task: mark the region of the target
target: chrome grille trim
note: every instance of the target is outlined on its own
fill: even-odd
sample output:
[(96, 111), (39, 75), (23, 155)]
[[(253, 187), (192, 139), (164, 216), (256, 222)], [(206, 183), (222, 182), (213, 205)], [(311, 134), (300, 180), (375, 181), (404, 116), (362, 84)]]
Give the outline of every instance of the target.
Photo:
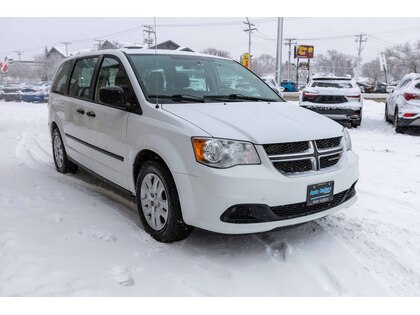
[[(267, 153), (269, 159), (272, 163), (275, 168), (281, 173), (287, 176), (296, 176), (303, 175), (314, 172), (318, 172), (326, 170), (330, 170), (338, 167), (338, 165), (343, 156), (344, 151), (344, 147), (342, 138), (340, 136), (340, 140), (338, 146), (325, 148), (326, 149), (318, 149), (317, 144), (317, 140), (312, 140), (308, 141), (309, 149), (303, 152), (290, 154), (286, 154), (268, 155)], [(279, 167), (279, 163), (286, 162), (290, 163), (292, 161), (301, 161), (303, 160), (309, 160), (312, 165), (312, 169), (299, 172), (287, 172), (283, 171), (281, 167)], [(333, 156), (338, 154), (338, 158), (336, 158), (336, 162), (331, 161), (331, 163), (325, 163), (325, 159), (329, 156)], [(336, 138), (331, 138), (329, 139), (321, 139), (324, 140), (333, 140)], [(324, 163), (321, 163), (321, 158), (325, 158), (323, 160)], [(328, 165), (327, 167), (323, 167), (322, 165)]]

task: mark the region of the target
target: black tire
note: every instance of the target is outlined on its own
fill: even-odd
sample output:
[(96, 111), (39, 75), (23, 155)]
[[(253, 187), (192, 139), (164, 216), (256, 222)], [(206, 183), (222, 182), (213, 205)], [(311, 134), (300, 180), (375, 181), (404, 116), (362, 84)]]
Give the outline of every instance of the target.
[[(56, 168), (57, 171), (61, 173), (76, 173), (78, 169), (78, 166), (69, 160), (59, 131), (57, 127), (53, 130), (52, 137), (52, 147), (53, 157)], [(57, 141), (61, 144), (62, 154), (62, 160), (58, 157), (56, 148), (55, 141)]]
[[(192, 232), (193, 228), (184, 222), (182, 215), (181, 207), (177, 190), (174, 180), (169, 169), (164, 164), (154, 160), (146, 162), (139, 172), (136, 183), (137, 207), (141, 221), (146, 232), (150, 234), (157, 241), (165, 243), (169, 243), (179, 241), (184, 239)], [(158, 219), (161, 220), (159, 224), (164, 224), (162, 228), (158, 230), (150, 225), (148, 221), (152, 219), (149, 216), (147, 221), (144, 211), (143, 213), (142, 199), (149, 195), (143, 190), (147, 188), (142, 187), (142, 183), (146, 176), (157, 177), (163, 183), (165, 196), (164, 197), (167, 202), (166, 219), (158, 215)], [(152, 209), (151, 212), (154, 212), (154, 219), (156, 216), (156, 209), (158, 206), (154, 205), (152, 200), (150, 201)]]
[(396, 108), (394, 113), (394, 117), (393, 122), (394, 122), (394, 126), (396, 133), (403, 133), (404, 129), (405, 128), (401, 126), (399, 122), (398, 112), (398, 108)]
[(384, 117), (386, 122), (390, 123), (392, 122), (388, 114), (388, 106), (386, 102), (385, 106), (385, 110)]

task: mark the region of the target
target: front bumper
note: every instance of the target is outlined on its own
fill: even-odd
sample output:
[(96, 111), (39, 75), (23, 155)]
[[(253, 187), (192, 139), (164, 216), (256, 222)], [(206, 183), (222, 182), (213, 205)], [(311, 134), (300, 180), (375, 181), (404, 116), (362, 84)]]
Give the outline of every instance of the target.
[(20, 102), (21, 100), (20, 94), (3, 94), (3, 99), (7, 102), (11, 101)]
[(347, 207), (356, 202), (357, 198), (354, 194), (340, 203), (324, 210), (316, 212), (309, 211), (306, 215), (288, 218), (279, 218), (273, 221), (273, 216), (268, 220), (261, 220), (257, 223), (231, 223), (222, 221), (222, 217), (226, 210), (236, 205), (247, 204), (260, 205), (266, 209), (306, 202), (307, 186), (334, 180), (334, 195), (349, 190), (358, 179), (359, 173), (357, 155), (350, 151), (345, 153), (343, 166), (337, 170), (326, 172), (319, 172), (314, 175), (305, 175), (293, 177), (286, 176), (277, 171), (267, 157), (262, 147), (256, 146), (262, 161), (261, 165), (238, 166), (227, 169), (215, 169), (202, 165), (198, 167), (199, 172), (197, 176), (178, 173), (174, 173), (174, 177), (179, 193), (184, 220), (187, 224), (211, 231), (228, 234), (254, 233), (268, 231), (284, 226), (293, 225), (310, 221)]
[(43, 102), (45, 101), (44, 94), (33, 94), (31, 95), (21, 95), (21, 100), (25, 102)]

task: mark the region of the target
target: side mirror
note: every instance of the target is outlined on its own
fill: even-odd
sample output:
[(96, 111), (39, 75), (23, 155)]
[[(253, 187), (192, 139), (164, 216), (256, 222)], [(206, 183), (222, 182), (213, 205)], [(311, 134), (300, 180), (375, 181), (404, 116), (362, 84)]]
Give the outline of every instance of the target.
[(99, 101), (105, 104), (115, 106), (120, 108), (124, 108), (126, 107), (125, 100), (124, 91), (121, 87), (117, 86), (108, 86), (100, 88), (99, 93)]
[(386, 89), (387, 94), (388, 93), (392, 93), (393, 92), (395, 88), (392, 86), (387, 86)]

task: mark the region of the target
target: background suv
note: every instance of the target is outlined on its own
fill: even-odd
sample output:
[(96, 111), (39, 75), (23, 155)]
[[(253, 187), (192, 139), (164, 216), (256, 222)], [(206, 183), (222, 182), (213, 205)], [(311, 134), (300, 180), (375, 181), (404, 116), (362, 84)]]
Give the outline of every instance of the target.
[(385, 108), (385, 120), (394, 124), (396, 132), (399, 133), (403, 131), (406, 127), (413, 126), (420, 126), (420, 74), (412, 73), (405, 76), (396, 87), (388, 86), (387, 89), (390, 93), (387, 98)]
[(355, 81), (348, 77), (326, 76), (313, 76), (306, 87), (301, 93), (299, 97), (299, 104), (300, 106), (311, 110), (328, 117), (341, 123), (350, 124), (352, 128), (360, 126), (362, 119), (362, 113), (363, 101), (360, 88), (357, 85)]

